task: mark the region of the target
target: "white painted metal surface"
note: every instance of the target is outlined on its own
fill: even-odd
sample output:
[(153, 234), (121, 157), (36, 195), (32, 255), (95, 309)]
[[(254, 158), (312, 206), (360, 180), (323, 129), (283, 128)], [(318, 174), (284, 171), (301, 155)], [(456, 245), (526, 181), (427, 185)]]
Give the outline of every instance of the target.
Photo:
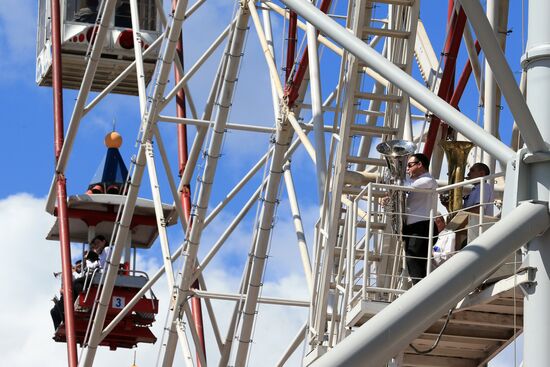
[[(146, 209), (156, 213), (163, 265), (138, 295), (142, 294), (166, 274), (169, 295), (166, 341), (159, 349), (163, 366), (173, 366), (180, 356), (187, 366), (197, 365), (192, 355), (196, 352), (201, 365), (249, 366), (253, 347), (263, 341), (255, 338), (261, 304), (309, 309), (302, 327), (294, 331), (277, 365), (283, 365), (296, 352), (303, 349), (302, 365), (327, 365), (384, 365), (394, 356), (397, 364), (463, 366), (485, 361), (517, 336), (516, 330), (482, 352), (477, 350), (461, 365), (451, 350), (463, 340), (448, 340), (450, 355), (420, 356), (406, 346), (440, 319), (441, 315), (487, 278), (489, 267), (496, 267), (506, 255), (536, 234), (526, 229), (526, 217), (542, 231), (548, 227), (547, 203), (527, 203), (514, 210), (520, 200), (549, 201), (546, 189), (537, 190), (520, 182), (518, 171), (526, 168), (535, 183), (548, 184), (547, 149), (547, 86), (532, 80), (548, 80), (548, 37), (531, 38), (526, 55), (527, 103), (521, 93), (486, 17), (477, 0), (461, 0), (493, 72), (486, 70), (484, 91), (471, 35), (465, 34), (479, 90), (484, 93), (486, 130), (436, 96), (442, 68), (419, 17), (420, 0), (352, 0), (337, 8), (343, 15), (328, 17), (306, 0), (226, 2), (232, 19), (176, 84), (169, 84), (177, 39), (191, 17), (197, 16), (204, 1), (198, 1), (188, 8), (188, 1), (179, 1), (173, 15), (159, 14), (164, 33), (150, 43), (159, 47), (159, 58), (148, 88), (147, 63), (154, 55), (153, 51), (136, 49), (121, 72), (105, 83), (106, 89), (88, 102), (106, 44), (116, 0), (104, 0), (96, 41), (87, 60), (57, 171), (65, 173), (81, 121), (132, 72), (139, 77), (134, 86), (140, 118), (138, 145), (129, 192), (126, 197), (97, 311), (79, 366), (92, 366), (99, 343), (123, 316), (104, 326), (106, 307), (117, 276), (118, 265), (128, 239), (131, 219), (141, 208), (137, 197), (146, 168), (153, 200)], [(491, 230), (482, 210), (479, 227), (484, 234), (469, 248), (445, 263), (446, 277), (438, 269), (410, 290), (401, 248), (387, 225), (381, 199), (388, 190), (404, 190), (382, 184), (384, 161), (370, 151), (373, 143), (407, 136), (421, 147), (425, 135), (418, 127), (433, 113), (489, 153), (488, 163), (498, 161), (509, 170), (504, 197), (507, 216)], [(307, 299), (269, 297), (262, 295), (277, 217), (290, 218), (294, 244), (275, 244), (290, 249), (299, 257)], [(274, 44), (278, 40), (273, 28), (290, 18), (284, 5), (298, 13), (299, 38), (309, 47), (309, 69), (292, 106), (280, 71), (282, 58)], [(254, 100), (243, 101), (247, 108), (273, 110), (274, 120), (267, 122), (230, 122), (230, 114), (240, 101), (238, 80), (251, 66), (245, 62), (253, 38), (262, 57), (258, 68), (268, 80), (271, 106), (256, 106)], [(235, 231), (248, 220), (250, 228), (249, 251), (241, 255), (242, 275), (231, 293), (208, 288), (208, 271)], [(216, 56), (220, 60), (204, 105), (185, 119), (172, 116), (168, 108), (180, 88), (193, 93), (191, 81)], [(165, 122), (197, 127), (187, 164), (178, 184), (171, 175), (166, 145), (171, 136), (159, 128)], [(497, 138), (498, 111), (493, 108), (499, 101), (496, 83), (500, 86), (527, 145), (520, 155)], [(191, 295), (203, 298), (217, 346), (202, 354), (188, 303)], [(253, 144), (265, 144), (267, 151), (254, 165), (249, 157), (223, 155), (228, 132), (254, 134)], [(535, 315), (547, 309), (548, 279), (537, 277), (539, 284), (526, 304), (526, 329), (537, 323)], [(168, 194), (174, 202), (183, 244), (170, 253), (170, 237), (166, 231), (166, 209), (161, 204), (161, 196)], [(191, 223), (186, 222), (180, 202), (182, 188), (198, 176)], [(216, 191), (227, 178), (218, 173), (234, 160), (250, 164), (222, 194)], [(146, 39), (137, 18), (139, 0), (131, 0), (133, 39), (136, 44)], [(227, 212), (231, 217), (212, 244), (206, 243), (204, 234)], [(232, 305), (226, 320), (220, 321), (210, 302), (213, 298)], [(301, 205), (313, 198), (314, 228), (307, 227)], [(529, 254), (530, 265), (538, 268), (543, 278), (544, 251)], [(541, 16), (531, 15), (532, 33), (549, 28)], [(537, 335), (526, 332), (529, 356), (534, 355)], [(290, 208), (289, 213), (276, 213), (286, 190)], [(291, 159), (307, 161), (308, 171), (292, 170)], [(485, 322), (468, 314), (454, 317), (463, 323)], [(550, 365), (550, 356), (531, 359), (529, 365)], [(542, 250), (546, 236), (530, 242), (529, 249)], [(488, 1), (491, 15), (501, 6), (508, 7), (508, 2)], [(451, 276), (469, 268), (475, 275), (463, 280)], [(542, 0), (531, 0), (530, 8), (548, 10)], [(52, 185), (47, 210), (53, 212), (55, 193)], [(337, 60), (327, 69), (324, 52)], [(437, 194), (453, 187), (445, 187), (431, 192), (437, 207)], [(413, 79), (417, 62), (423, 83)], [(246, 200), (238, 206), (236, 197), (246, 190)], [(159, 155), (167, 171), (157, 170)], [(201, 290), (191, 289), (195, 279), (201, 284)], [(181, 269), (172, 264), (181, 257)], [(386, 336), (389, 329), (400, 337)], [(297, 52), (295, 70), (302, 54)], [(138, 300), (133, 298), (123, 312)], [(249, 215), (256, 204), (256, 216)]]

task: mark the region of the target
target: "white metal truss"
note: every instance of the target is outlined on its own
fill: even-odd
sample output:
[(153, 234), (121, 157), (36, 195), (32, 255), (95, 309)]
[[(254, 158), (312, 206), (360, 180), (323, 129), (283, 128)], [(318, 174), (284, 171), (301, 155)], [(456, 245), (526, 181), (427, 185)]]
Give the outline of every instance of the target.
[[(192, 66), (184, 69), (175, 57), (176, 44), (188, 21), (205, 1), (199, 0), (190, 7), (187, 0), (179, 0), (170, 18), (163, 13), (164, 34), (146, 50), (135, 48), (135, 61), (89, 103), (89, 95), (116, 0), (104, 0), (96, 36), (77, 97), (56, 173), (65, 173), (82, 118), (93, 110), (129, 73), (136, 73), (140, 122), (138, 148), (127, 193), (95, 315), (78, 366), (93, 366), (98, 345), (139, 299), (165, 274), (170, 296), (165, 346), (160, 346), (162, 366), (173, 366), (179, 348), (187, 365), (206, 365), (212, 353), (220, 366), (247, 366), (253, 345), (262, 341), (254, 338), (260, 304), (308, 308), (309, 313), (277, 364), (283, 366), (300, 346), (305, 344), (304, 365), (360, 365), (363, 358), (372, 358), (373, 365), (382, 365), (395, 356), (398, 365), (423, 365), (430, 358), (411, 352), (406, 346), (439, 321), (444, 312), (458, 303), (457, 313), (493, 300), (497, 295), (516, 291), (510, 287), (484, 298), (465, 297), (470, 288), (451, 279), (447, 290), (430, 276), (409, 291), (403, 282), (400, 243), (390, 234), (379, 199), (389, 187), (382, 184), (385, 161), (371, 149), (376, 142), (397, 139), (423, 142), (423, 136), (415, 132), (415, 123), (433, 113), (486, 151), (486, 162), (494, 169), (498, 160), (507, 170), (507, 218), (486, 232), (481, 208), (479, 247), (495, 256), (488, 260), (466, 251), (454, 257), (446, 268), (455, 275), (464, 267), (476, 272), (475, 287), (489, 276), (482, 266), (496, 267), (507, 254), (498, 245), (503, 241), (507, 250), (514, 250), (534, 236), (525, 229), (527, 218), (542, 232), (549, 226), (547, 205), (529, 202), (514, 209), (522, 199), (549, 200), (544, 194), (534, 195), (519, 176), (525, 171), (543, 183), (548, 181), (540, 171), (524, 167), (533, 162), (548, 165), (547, 136), (538, 128), (541, 123), (529, 107), (504, 57), (505, 36), (495, 34), (492, 27), (505, 28), (509, 1), (488, 1), (489, 20), (477, 0), (460, 0), (487, 59), (484, 85), (468, 24), (464, 36), (478, 88), (485, 102), (485, 130), (435, 95), (442, 72), (423, 24), (419, 20), (420, 0), (351, 0), (345, 4), (345, 16), (327, 16), (307, 0), (253, 1), (238, 0), (222, 5), (236, 8), (235, 16)], [(106, 312), (117, 275), (120, 259), (127, 243), (134, 209), (146, 169), (155, 209), (163, 265), (109, 325), (105, 325)], [(289, 200), (291, 221), (296, 235), (295, 249), (304, 270), (304, 283), (309, 292), (309, 300), (283, 299), (261, 295), (278, 207), (284, 191)], [(270, 126), (245, 124), (230, 120), (247, 49), (247, 37), (258, 38), (274, 106), (260, 106), (274, 111), (275, 119)], [(234, 293), (211, 290), (204, 272), (254, 206), (258, 206), (248, 253), (243, 256), (244, 270)], [(290, 8), (298, 14), (299, 38), (307, 45), (309, 66), (295, 102), (290, 102), (274, 42), (272, 18), (288, 23)], [(223, 145), (228, 130), (252, 132), (270, 148), (214, 206), (212, 198), (216, 183), (225, 179), (218, 173), (231, 157), (223, 156)], [(181, 88), (191, 97), (190, 80), (223, 45), (223, 50), (205, 106), (188, 119), (171, 116), (167, 108)], [(189, 153), (189, 161), (178, 183), (172, 175), (165, 141), (170, 138), (158, 127), (164, 123), (194, 125), (197, 131)], [(292, 171), (291, 159), (302, 146), (314, 177), (308, 184), (319, 214), (314, 228), (304, 228), (299, 190), (295, 185), (300, 172)], [(498, 108), (502, 91), (526, 146), (518, 153), (498, 139)], [(203, 353), (188, 301), (192, 297), (203, 298), (218, 349)], [(245, 187), (249, 189), (247, 201), (232, 212), (232, 219), (212, 246), (206, 249), (202, 235)], [(172, 253), (160, 195), (170, 195), (179, 218), (183, 243)], [(181, 203), (182, 190), (195, 176), (199, 176), (190, 224), (186, 220)], [(215, 299), (235, 303), (224, 331), (210, 301)], [(144, 57), (157, 46), (161, 53), (149, 87), (145, 83)], [(137, 0), (130, 0), (134, 44), (141, 44)], [(337, 59), (337, 78), (327, 76), (321, 53), (328, 52)], [(470, 360), (485, 361), (517, 335), (516, 329), (504, 342)], [(403, 333), (385, 347), (381, 342), (385, 325)], [(167, 91), (173, 64), (182, 71), (183, 78)], [(451, 350), (449, 356), (438, 356), (441, 365), (458, 366)], [(53, 212), (56, 197), (53, 183), (48, 198), (47, 211)], [(427, 87), (412, 77), (415, 62)], [(373, 319), (372, 333), (360, 326), (380, 311)], [(432, 307), (422, 302), (422, 297), (437, 297)], [(454, 316), (455, 322), (471, 322), (471, 316)], [(414, 325), (412, 313), (422, 314), (422, 322)], [(181, 269), (174, 268), (174, 261), (183, 258)], [(162, 177), (169, 183), (165, 192), (161, 186)], [(523, 224), (517, 232), (510, 229), (512, 224)], [(199, 166), (200, 154), (204, 151), (204, 164)], [(314, 232), (314, 238), (306, 240), (308, 231)], [(535, 240), (533, 246), (539, 248), (543, 240)], [(248, 108), (258, 108), (250, 100)], [(201, 289), (192, 288), (197, 280)]]

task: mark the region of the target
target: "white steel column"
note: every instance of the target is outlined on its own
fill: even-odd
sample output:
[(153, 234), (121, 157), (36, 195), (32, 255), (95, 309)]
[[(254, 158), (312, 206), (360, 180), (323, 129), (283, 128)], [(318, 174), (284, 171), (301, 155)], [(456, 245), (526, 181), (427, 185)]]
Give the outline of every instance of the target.
[[(493, 70), (486, 59), (485, 64), (484, 102), (484, 130), (491, 134), (491, 135), (498, 136), (498, 123), (500, 100), (500, 92), (493, 74)], [(500, 21), (499, 18), (499, 7), (506, 5), (503, 0), (487, 0), (487, 17), (494, 31), (497, 38), (501, 39), (500, 35), (498, 34)], [(495, 172), (495, 158), (487, 154), (483, 154), (483, 161), (489, 168), (492, 174)]]
[(100, 296), (95, 318), (91, 330), (88, 345), (84, 350), (79, 366), (91, 366), (101, 338), (101, 334), (117, 273), (122, 251), (125, 245), (134, 212), (137, 196), (145, 168), (145, 142), (150, 139), (156, 119), (158, 105), (163, 95), (170, 70), (171, 62), (174, 58), (175, 47), (182, 24), (184, 12), (187, 5), (187, 0), (183, 0), (178, 2), (168, 34), (165, 39), (165, 47), (162, 55), (157, 79), (154, 86), (153, 95), (148, 113), (142, 120), (142, 127), (143, 135), (136, 159), (135, 167), (122, 213), (111, 256), (111, 261), (106, 270), (104, 285)]
[[(488, 134), (474, 122), (451, 106), (409, 75), (390, 62), (358, 38), (352, 35), (343, 27), (305, 0), (280, 0), (285, 4), (312, 23), (319, 29), (366, 63), (370, 67), (389, 81), (403, 90), (420, 103), (447, 122), (473, 142), (479, 145), (502, 162), (507, 162), (515, 159), (515, 152), (496, 138)], [(538, 131), (529, 132), (533, 147), (540, 151), (541, 139), (537, 139)]]
[(318, 191), (318, 200), (320, 204), (323, 202), (324, 191), (327, 172), (325, 141), (323, 116), (322, 107), (322, 98), (320, 78), (320, 69), (318, 53), (317, 31), (311, 23), (307, 23), (307, 28), (306, 32), (307, 36), (308, 58), (308, 65), (310, 80), (310, 93), (312, 108), (312, 115), (314, 131), (316, 154), (316, 167)]
[(290, 164), (286, 163), (283, 168), (284, 172), (284, 178), (290, 206), (294, 225), (296, 234), (304, 272), (310, 293), (311, 294), (313, 287), (312, 270), (310, 258), (307, 245), (303, 226), (293, 181), (292, 175), (290, 169)]
[[(334, 367), (339, 366), (354, 367), (364, 366), (367, 360), (369, 366), (378, 367), (383, 365), (400, 352), (417, 336), (439, 319), (462, 298), (478, 285), (514, 251), (539, 233), (544, 231), (550, 226), (550, 217), (547, 204), (526, 202), (515, 209), (471, 243), (368, 321), (312, 365), (318, 367)], [(534, 330), (542, 329), (540, 317)], [(529, 366), (542, 366), (547, 364), (534, 363)], [(548, 350), (547, 344), (540, 343), (542, 348)], [(548, 309), (539, 310), (548, 315)]]
[[(168, 317), (172, 328), (179, 320), (181, 308), (184, 304), (188, 295), (192, 277), (196, 267), (197, 253), (204, 227), (204, 219), (205, 219), (216, 169), (220, 155), (223, 137), (235, 88), (240, 63), (242, 59), (245, 37), (248, 30), (249, 13), (246, 7), (239, 7), (235, 30), (232, 36), (231, 51), (225, 56), (229, 59), (227, 65), (227, 73), (220, 92), (220, 98), (218, 102), (218, 111), (212, 131), (212, 136), (200, 185), (198, 189), (199, 191), (193, 223), (186, 240), (187, 255), (182, 270), (182, 276), (178, 288), (176, 299)], [(163, 360), (163, 366), (171, 366), (175, 350), (176, 342), (175, 336), (171, 333), (168, 338), (166, 350)]]
[[(548, 345), (550, 341), (550, 282), (550, 230), (543, 235), (533, 240), (527, 246), (528, 254), (525, 260), (528, 265), (537, 269), (534, 286), (528, 289), (528, 294), (524, 299), (524, 366), (550, 366), (550, 349)], [(529, 0), (528, 29), (528, 42), (522, 64), (526, 72), (527, 80), (527, 102), (538, 125), (543, 137), (546, 141), (550, 140), (550, 106), (548, 99), (550, 92), (550, 23), (548, 19), (550, 12), (550, 2), (546, 0)], [(532, 163), (530, 183), (533, 197), (543, 201), (548, 201), (549, 197), (548, 191), (550, 178), (549, 171), (549, 162)]]
[(247, 296), (242, 313), (242, 321), (241, 330), (238, 340), (238, 347), (235, 362), (235, 367), (240, 367), (245, 366), (250, 347), (252, 331), (265, 263), (269, 241), (273, 224), (273, 218), (277, 203), (279, 191), (279, 186), (283, 173), (282, 168), (285, 154), (288, 149), (292, 135), (292, 131), (288, 123), (288, 119), (284, 116), (282, 126), (278, 126), (278, 130), (276, 136), (275, 146), (271, 163), (269, 169), (269, 174), (266, 191), (262, 200), (263, 202), (259, 221), (257, 229), (257, 238), (253, 254), (251, 254), (251, 260), (252, 264), (246, 292)]

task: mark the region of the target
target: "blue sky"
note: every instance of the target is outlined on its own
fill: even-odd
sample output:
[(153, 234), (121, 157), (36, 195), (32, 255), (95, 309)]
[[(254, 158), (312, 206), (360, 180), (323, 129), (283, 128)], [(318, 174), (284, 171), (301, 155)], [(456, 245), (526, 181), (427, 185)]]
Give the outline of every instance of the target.
[[(48, 192), (54, 170), (52, 92), (50, 88), (37, 87), (35, 83), (35, 45), (37, 1), (27, 0), (1, 0), (0, 5), (0, 77), (0, 83), (3, 129), (7, 132), (2, 157), (5, 181), (0, 187), (1, 217), (13, 216), (20, 212), (27, 216), (18, 217), (20, 226), (9, 228), (0, 222), (1, 229), (13, 235), (11, 244), (23, 250), (22, 256), (15, 258), (42, 272), (39, 276), (58, 270), (57, 259), (58, 247), (51, 242), (50, 247), (34, 250), (34, 241), (42, 243), (49, 225), (47, 216), (42, 210), (43, 199)], [(139, 123), (136, 97), (110, 96), (83, 120), (67, 172), (69, 195), (84, 192), (104, 153), (103, 137), (112, 128), (113, 118), (125, 141), (120, 153), (128, 159), (137, 151), (134, 143)], [(273, 126), (273, 113), (266, 69), (255, 33), (251, 31), (247, 40), (248, 50), (242, 67), (230, 121)], [(224, 144), (223, 162), (217, 175), (223, 179), (216, 183), (211, 203), (216, 204), (241, 176), (269, 147), (269, 136), (257, 137), (248, 133), (230, 132)], [(191, 65), (228, 22), (232, 14), (222, 0), (210, 1), (189, 22), (185, 32), (186, 66)], [(292, 163), (306, 223), (311, 229), (316, 214), (314, 189), (313, 168), (303, 150), (299, 150)], [(436, 54), (442, 51), (447, 9), (446, 0), (423, 0), (420, 18), (424, 21)], [(295, 276), (300, 273), (297, 256), (289, 262), (285, 257), (285, 249), (275, 248), (270, 261), (268, 279), (273, 281), (271, 289), (275, 292), (285, 282), (296, 282)], [(514, 1), (510, 13), (509, 35), (506, 53), (512, 69), (519, 80), (519, 60), (522, 50), (522, 29), (520, 1)], [(232, 244), (218, 265), (228, 272), (220, 276), (238, 276), (242, 269), (242, 253), (250, 246), (249, 229), (240, 228)], [(219, 50), (202, 72), (191, 80), (191, 88), (200, 114), (220, 54)], [(478, 112), (475, 85), (471, 79), (460, 106), (461, 110), (475, 122)], [(289, 228), (289, 211), (284, 195), (278, 217), (275, 237), (291, 239)], [(227, 223), (246, 197), (255, 187), (250, 185), (217, 223), (206, 240), (213, 241), (222, 224)], [(507, 106), (503, 103), (501, 123), (501, 134), (504, 141), (509, 142), (512, 120)], [(65, 128), (68, 124), (76, 95), (75, 91), (65, 90), (64, 95)], [(169, 138), (176, 126), (162, 126), (166, 146), (175, 158), (176, 141)], [(144, 256), (153, 258), (143, 262), (152, 268), (159, 263), (158, 250)], [(31, 255), (36, 251), (52, 260), (49, 266), (40, 261), (37, 265)], [(283, 36), (275, 34), (275, 45), (278, 61), (283, 59), (280, 53)], [(34, 237), (17, 237), (19, 232), (31, 227), (38, 230)], [(458, 74), (462, 69), (466, 56), (462, 47), (457, 64)], [(322, 67), (322, 74), (337, 73), (337, 68)], [(177, 246), (182, 238), (182, 233), (174, 232), (172, 238)], [(53, 292), (57, 286), (52, 278), (45, 287)], [(328, 82), (323, 87), (323, 94), (327, 96), (333, 86)], [(273, 16), (274, 27), (280, 30), (283, 24)], [(26, 205), (26, 210), (12, 210), (12, 205)], [(251, 223), (255, 213), (254, 208), (245, 222)], [(326, 66), (333, 56), (326, 50)], [(167, 189), (163, 193), (165, 201), (171, 201)], [(12, 290), (4, 278), (2, 289)], [(142, 196), (149, 197), (149, 189), (142, 189)], [(145, 176), (143, 186), (148, 187), (148, 180)], [(24, 365), (14, 359), (12, 365)], [(259, 183), (261, 175), (252, 182)], [(174, 113), (172, 105), (167, 113)], [(41, 317), (48, 317), (46, 311)]]

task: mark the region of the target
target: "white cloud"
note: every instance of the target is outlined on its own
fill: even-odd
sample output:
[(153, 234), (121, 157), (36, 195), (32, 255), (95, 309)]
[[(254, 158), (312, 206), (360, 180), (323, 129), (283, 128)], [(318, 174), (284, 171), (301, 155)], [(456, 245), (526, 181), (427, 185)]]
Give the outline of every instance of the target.
[[(37, 365), (48, 367), (66, 364), (66, 345), (52, 341), (53, 329), (49, 313), (52, 304), (50, 300), (59, 288), (59, 283), (51, 273), (60, 269), (59, 243), (43, 239), (53, 223), (53, 218), (44, 212), (44, 200), (25, 194), (16, 194), (0, 201), (0, 230), (3, 235), (4, 249), (9, 256), (0, 269), (0, 292), (6, 296), (0, 317), (3, 327), (1, 332), (0, 353), (4, 364), (15, 367)], [(255, 340), (251, 354), (250, 365), (273, 365), (305, 320), (306, 310), (262, 305), (259, 310), (258, 322), (254, 336)], [(267, 296), (305, 299), (302, 274), (290, 272), (284, 276), (265, 282), (263, 294)], [(229, 285), (237, 283), (240, 279), (226, 272), (222, 265), (210, 270), (207, 278), (210, 291), (233, 292)], [(134, 351), (121, 349), (114, 352), (102, 347), (97, 352), (96, 365), (131, 365)], [(160, 341), (166, 308), (167, 288), (164, 279), (155, 286), (155, 291), (160, 300), (160, 310), (153, 331)], [(160, 342), (155, 345), (140, 345), (137, 349), (137, 366), (152, 366), (156, 364)], [(230, 301), (216, 301), (215, 305), (217, 317), (224, 337), (234, 303)], [(206, 320), (208, 360), (216, 361), (219, 357), (209, 325)], [(158, 260), (139, 257), (138, 266), (152, 274), (158, 269)], [(290, 365), (297, 365), (301, 353), (296, 353)], [(178, 350), (176, 360), (182, 357)], [(79, 250), (76, 245), (72, 251)], [(207, 314), (203, 307), (205, 320)]]

